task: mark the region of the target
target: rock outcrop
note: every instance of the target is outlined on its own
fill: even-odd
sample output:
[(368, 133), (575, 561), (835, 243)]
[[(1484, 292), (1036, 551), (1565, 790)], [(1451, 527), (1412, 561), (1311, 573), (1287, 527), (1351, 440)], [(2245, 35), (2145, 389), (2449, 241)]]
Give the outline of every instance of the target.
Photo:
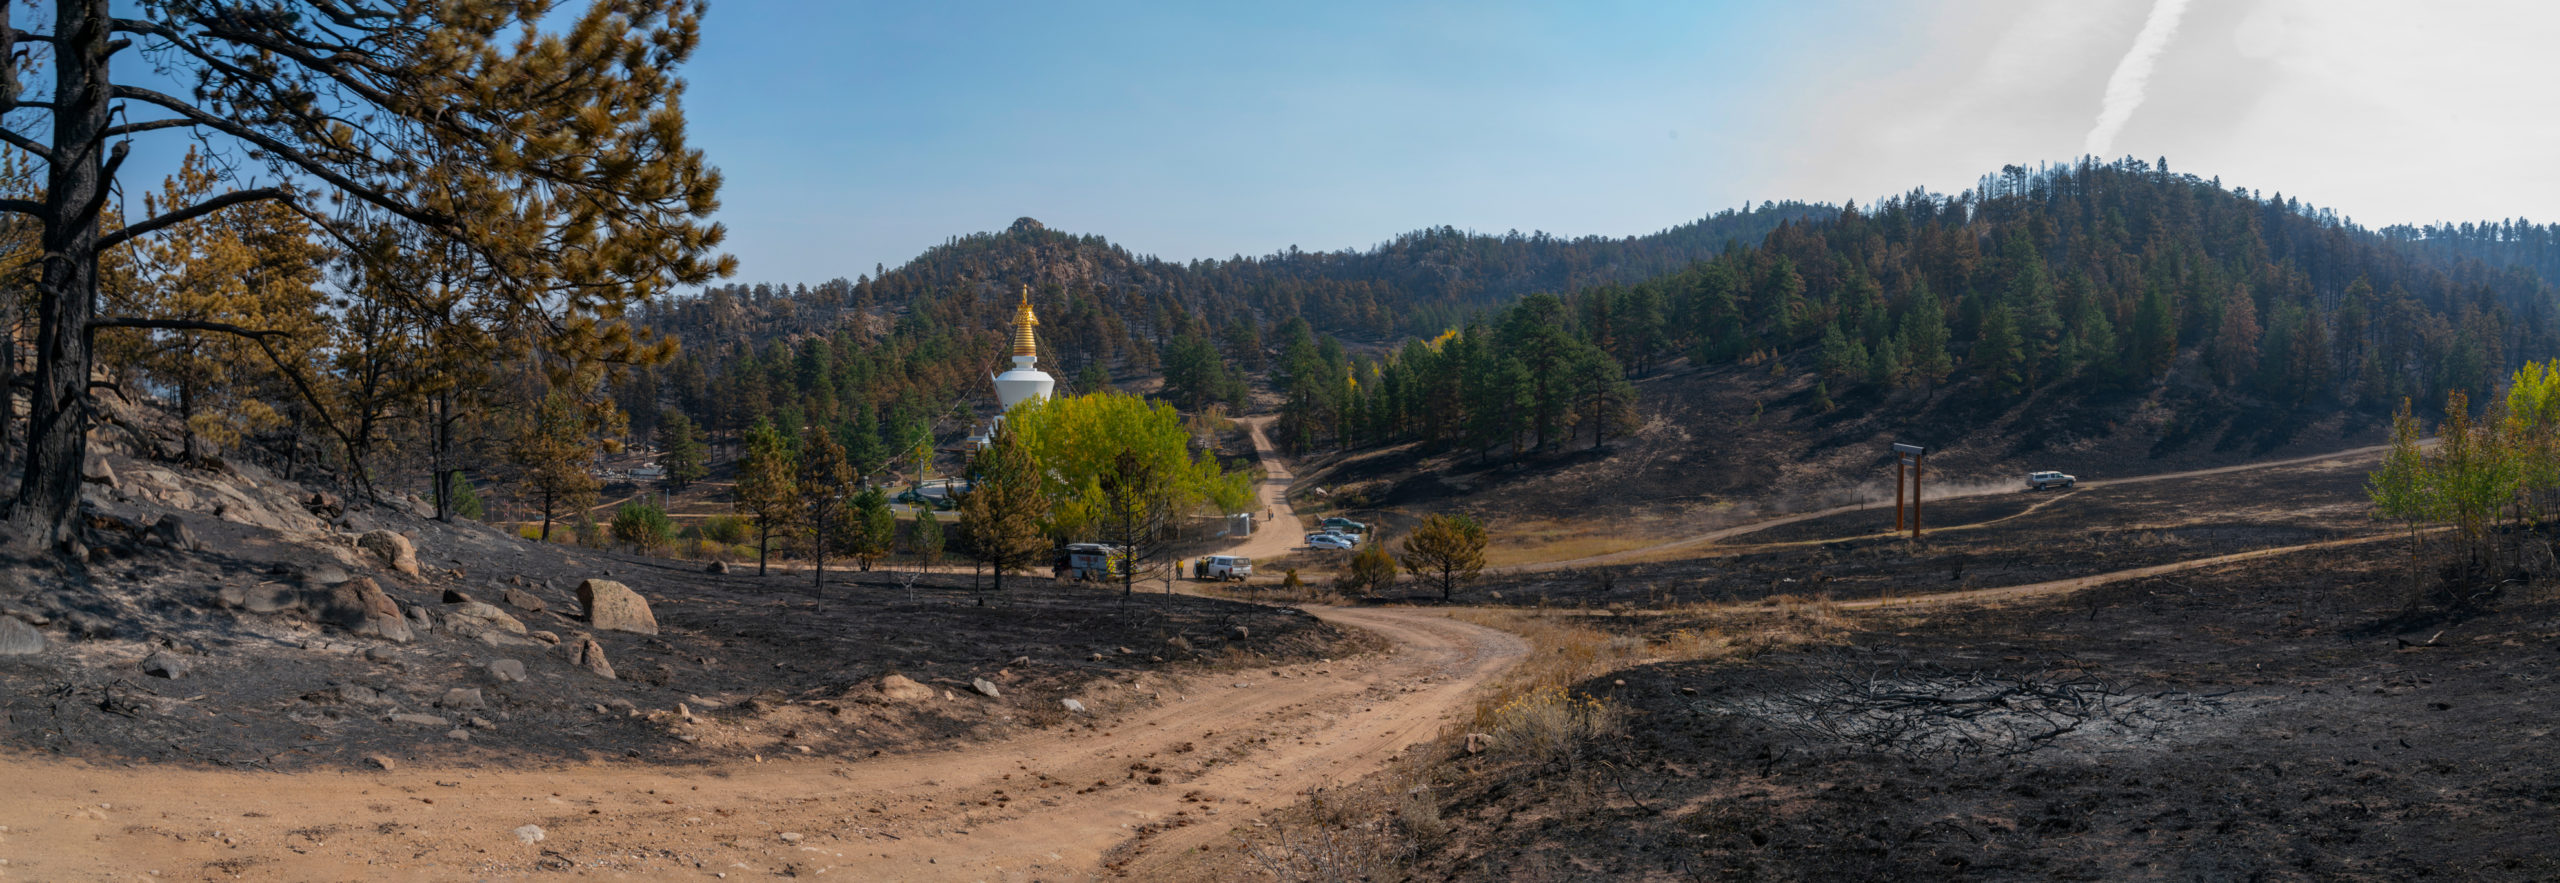
[(357, 546), (372, 554), (382, 567), (412, 577), (420, 576), (420, 568), (413, 546), (405, 536), (388, 530), (373, 530), (360, 535), (356, 541)]
[(619, 631), (656, 636), (660, 631), (647, 601), (622, 583), (610, 580), (587, 579), (577, 587), (576, 594), (591, 625), (596, 629)]

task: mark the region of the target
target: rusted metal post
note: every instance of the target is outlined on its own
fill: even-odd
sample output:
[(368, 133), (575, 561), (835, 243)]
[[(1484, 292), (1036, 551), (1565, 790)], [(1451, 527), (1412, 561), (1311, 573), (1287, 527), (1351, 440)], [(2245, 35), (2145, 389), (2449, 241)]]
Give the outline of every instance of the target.
[(1922, 502), (1921, 489), (1925, 463), (1925, 453), (1913, 456), (1912, 479), (1912, 511), (1911, 528), (1912, 540), (1920, 539), (1922, 520), (1921, 512)]

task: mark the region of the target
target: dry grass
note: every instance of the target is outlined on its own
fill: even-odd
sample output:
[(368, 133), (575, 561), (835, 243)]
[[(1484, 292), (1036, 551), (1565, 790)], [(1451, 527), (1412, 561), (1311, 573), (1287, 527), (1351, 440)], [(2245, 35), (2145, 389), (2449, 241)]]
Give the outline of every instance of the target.
[(1502, 567), (1582, 558), (1640, 549), (1664, 541), (1643, 530), (1629, 530), (1625, 524), (1616, 522), (1527, 520), (1504, 519), (1491, 528), (1498, 541), (1486, 549), (1487, 567)]

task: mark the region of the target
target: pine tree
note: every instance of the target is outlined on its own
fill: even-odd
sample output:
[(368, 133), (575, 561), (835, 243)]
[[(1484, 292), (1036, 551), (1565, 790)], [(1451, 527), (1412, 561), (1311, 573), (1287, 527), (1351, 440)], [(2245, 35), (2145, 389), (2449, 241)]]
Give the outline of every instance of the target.
[(1993, 305), (1984, 312), (1980, 333), (1969, 359), (1977, 372), (1990, 384), (1995, 394), (2005, 396), (2017, 394), (2025, 388), (2025, 381), (2021, 369), (2024, 359), (2009, 308), (2005, 305)]
[(760, 420), (748, 430), (744, 455), (739, 462), (734, 504), (735, 511), (750, 518), (755, 525), (759, 576), (766, 574), (772, 535), (790, 528), (801, 504), (796, 456), (785, 436), (770, 421)]
[(695, 423), (681, 412), (669, 410), (663, 417), (660, 430), (664, 443), (660, 459), (666, 482), (671, 488), (682, 489), (708, 476), (706, 447), (699, 437), (699, 431)]
[[(0, 110), (21, 108), (20, 75), (50, 68), (42, 114), (14, 114), (8, 139), (48, 166), (41, 196), (0, 205), (43, 228), (48, 256), (35, 287), (38, 348), (24, 478), (6, 516), (10, 543), (25, 552), (55, 548), (73, 533), (85, 457), (96, 330), (114, 328), (220, 333), (264, 341), (280, 331), (158, 314), (98, 316), (102, 258), (136, 240), (237, 205), (295, 202), (314, 212), (341, 199), (365, 215), (466, 246), (496, 284), (483, 322), (506, 325), (552, 356), (554, 387), (596, 363), (652, 361), (668, 352), (618, 320), (626, 309), (675, 284), (698, 284), (729, 271), (734, 262), (710, 255), (724, 233), (704, 218), (715, 208), (719, 177), (685, 141), (676, 70), (697, 44), (700, 4), (678, 0), (597, 3), (564, 21), (552, 3), (394, 4), (362, 2), (313, 11), (190, 0), (154, 2), (129, 19), (106, 0), (55, 0), (40, 29), (0, 30)], [(132, 136), (177, 128), (251, 160), (243, 174), (293, 182), (210, 195), (106, 231), (100, 206), (116, 188)], [(348, 239), (364, 221), (344, 220)]]
[(944, 533), (939, 520), (930, 505), (921, 505), (913, 508), (913, 523), (909, 533), (909, 552), (914, 555), (921, 568), (929, 569), (937, 564), (943, 555), (945, 544)]
[(848, 526), (846, 551), (856, 560), (861, 571), (869, 572), (873, 564), (888, 554), (893, 544), (896, 531), (896, 521), (887, 495), (880, 487), (867, 487), (852, 496), (846, 507), (845, 522)]
[(2258, 325), (2254, 298), (2246, 287), (2239, 287), (2226, 299), (2222, 318), (2213, 341), (2212, 360), (2216, 382), (2226, 388), (2237, 386), (2256, 367), (2258, 360), (2258, 343), (2262, 332)]
[[(318, 285), (324, 256), (312, 226), (285, 204), (263, 201), (239, 205), (175, 225), (140, 242), (132, 256), (133, 284), (110, 286), (108, 304), (117, 312), (270, 331), (263, 344), (245, 336), (189, 330), (164, 331), (147, 340), (136, 340), (145, 374), (172, 391), (182, 439), (181, 458), (193, 463), (249, 433), (279, 426), (285, 419), (280, 409), (258, 394), (284, 386), (279, 371), (304, 371), (311, 350), (321, 344), (328, 317)], [(159, 193), (144, 194), (146, 215), (211, 198), (220, 184), (210, 163), (192, 148)]]
[(828, 548), (850, 530), (846, 515), (848, 487), (852, 479), (852, 471), (845, 458), (843, 449), (826, 429), (813, 425), (804, 431), (800, 446), (795, 481), (800, 510), (797, 516), (809, 542), (815, 565), (813, 591), (822, 597)]
[(583, 512), (594, 503), (600, 483), (591, 469), (597, 447), (591, 434), (591, 410), (566, 390), (555, 388), (546, 393), (535, 410), (521, 426), (509, 449), (510, 459), (518, 473), (519, 483), (527, 487), (542, 518), (540, 538), (548, 542), (553, 522), (564, 513)]
[(965, 474), (969, 488), (959, 498), (960, 526), (969, 556), (987, 564), (994, 574), (993, 591), (1000, 596), (1005, 573), (1032, 567), (1048, 557), (1052, 546), (1041, 522), (1049, 509), (1039, 465), (1010, 430), (1000, 429), (990, 443), (971, 457)]
[(1944, 379), (1953, 369), (1952, 359), (1947, 350), (1948, 333), (1942, 305), (1924, 282), (1915, 282), (1900, 334), (1907, 376), (1924, 385), (1933, 385)]
[(2165, 376), (2175, 361), (2177, 339), (2173, 306), (2167, 288), (2155, 279), (2146, 289), (2135, 314), (2134, 332), (2129, 362), (2137, 379), (2144, 381), (2156, 380)]
[(1453, 599), (1457, 587), (1476, 578), (1485, 564), (1484, 553), (1489, 536), (1481, 523), (1464, 514), (1444, 513), (1428, 516), (1403, 539), (1400, 558), (1406, 570), (1438, 587), (1444, 601)]

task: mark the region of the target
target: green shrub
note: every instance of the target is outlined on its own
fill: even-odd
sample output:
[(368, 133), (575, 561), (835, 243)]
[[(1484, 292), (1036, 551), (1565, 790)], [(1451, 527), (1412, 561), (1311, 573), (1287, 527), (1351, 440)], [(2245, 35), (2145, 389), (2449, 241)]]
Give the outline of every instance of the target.
[(1395, 580), (1398, 569), (1397, 563), (1381, 544), (1372, 541), (1353, 557), (1346, 572), (1340, 578), (1341, 589), (1346, 594), (1357, 596), (1379, 594), (1390, 588)]
[(612, 521), (612, 533), (614, 540), (634, 546), (645, 552), (656, 552), (670, 543), (674, 535), (673, 523), (662, 509), (650, 503), (636, 501), (622, 504)]
[(736, 545), (747, 542), (751, 535), (751, 528), (748, 520), (744, 517), (732, 515), (717, 515), (707, 518), (700, 528), (702, 537), (717, 543)]
[(448, 501), (453, 514), (475, 521), (484, 520), (486, 515), (485, 501), (478, 495), (471, 481), (458, 471), (452, 474), (448, 491)]

